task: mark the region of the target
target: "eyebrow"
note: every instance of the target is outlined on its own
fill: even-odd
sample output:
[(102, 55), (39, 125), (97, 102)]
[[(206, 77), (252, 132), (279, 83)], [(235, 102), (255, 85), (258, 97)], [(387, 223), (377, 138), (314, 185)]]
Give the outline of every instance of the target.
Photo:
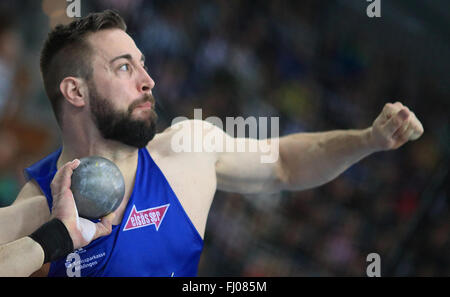
[[(109, 61), (110, 65), (111, 64), (117, 60), (122, 59), (126, 59), (130, 61), (132, 61), (132, 56), (129, 54), (125, 54), (118, 56)], [(141, 56), (140, 62), (141, 60), (141, 62), (145, 62), (145, 57), (142, 53)]]

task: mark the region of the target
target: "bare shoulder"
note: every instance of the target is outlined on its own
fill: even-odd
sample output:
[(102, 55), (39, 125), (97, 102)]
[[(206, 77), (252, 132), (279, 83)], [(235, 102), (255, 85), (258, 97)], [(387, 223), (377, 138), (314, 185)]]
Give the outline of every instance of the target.
[(194, 130), (196, 129), (202, 133), (202, 135), (209, 132), (214, 131), (219, 131), (224, 132), (215, 126), (211, 123), (207, 121), (196, 119), (185, 119), (187, 120), (182, 120), (172, 124), (172, 125), (167, 128), (161, 133), (156, 135), (163, 136), (172, 135), (175, 133), (180, 133), (180, 134), (193, 136)]
[(205, 156), (211, 157), (212, 154), (207, 154), (218, 150), (205, 148), (204, 145), (205, 140), (204, 136), (211, 133), (215, 133), (221, 136), (226, 135), (221, 129), (206, 121), (195, 119), (187, 119), (172, 124), (160, 133), (156, 134), (154, 138), (147, 146), (147, 148), (152, 154), (160, 156), (167, 156), (175, 154), (180, 155), (180, 153), (201, 153)]

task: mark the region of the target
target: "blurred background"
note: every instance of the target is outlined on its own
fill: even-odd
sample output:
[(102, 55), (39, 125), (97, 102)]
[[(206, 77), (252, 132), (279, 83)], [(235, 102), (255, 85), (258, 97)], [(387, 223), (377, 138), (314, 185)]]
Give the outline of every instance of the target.
[[(228, 117), (280, 117), (280, 136), (296, 132), (312, 132), (339, 129), (360, 129), (369, 127), (386, 102), (400, 101), (414, 111), (426, 130), (420, 139), (395, 151), (377, 153), (356, 164), (335, 180), (321, 187), (301, 192), (284, 192), (274, 195), (245, 195), (217, 192), (207, 223), (204, 252), (199, 267), (199, 276), (366, 276), (366, 255), (377, 252), (381, 257), (382, 275), (415, 276), (450, 276), (450, 216), (448, 190), (450, 51), (450, 2), (445, 0), (381, 1), (381, 18), (368, 18), (365, 10), (370, 3), (364, 0), (244, 1), (231, 0), (209, 1), (186, 1), (98, 0), (81, 2), (81, 16), (108, 8), (117, 9), (127, 22), (129, 33), (147, 58), (150, 76), (157, 82), (153, 93), (157, 102), (160, 120), (158, 132), (167, 127), (175, 116), (193, 117), (194, 108), (202, 108), (204, 120), (207, 116)], [(41, 47), (51, 26), (71, 21), (65, 14), (68, 3), (64, 0), (22, 1), (0, 0), (0, 206), (10, 205), (25, 182), (22, 170), (60, 146), (59, 130), (44, 91), (39, 71), (39, 58)]]

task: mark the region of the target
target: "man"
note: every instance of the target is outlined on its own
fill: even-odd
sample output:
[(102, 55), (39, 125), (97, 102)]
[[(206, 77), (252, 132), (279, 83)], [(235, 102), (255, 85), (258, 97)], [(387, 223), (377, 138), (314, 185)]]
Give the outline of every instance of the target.
[[(409, 140), (417, 139), (423, 132), (422, 126), (413, 113), (399, 102), (386, 105), (371, 127), (363, 130), (333, 131), (318, 133), (293, 134), (279, 138), (278, 159), (270, 164), (261, 162), (261, 152), (233, 153), (222, 147), (226, 144), (251, 146), (262, 141), (256, 139), (232, 138), (216, 126), (200, 120), (186, 120), (170, 127), (161, 133), (155, 134), (156, 117), (152, 92), (155, 83), (146, 71), (144, 57), (126, 31), (126, 27), (119, 15), (109, 10), (82, 18), (66, 26), (59, 26), (50, 33), (42, 51), (41, 68), (45, 88), (62, 132), (63, 147), (27, 169), (30, 180), (21, 191), (15, 203), (24, 203), (43, 193), (47, 201), (35, 201), (34, 208), (22, 209), (22, 215), (33, 217), (25, 224), (8, 229), (6, 237), (10, 241), (30, 233), (48, 219), (52, 205), (52, 197), (48, 186), (58, 168), (69, 160), (95, 155), (110, 159), (119, 167), (125, 178), (126, 192), (122, 203), (116, 211), (111, 234), (96, 240), (76, 253), (81, 259), (81, 276), (196, 276), (201, 251), (206, 222), (216, 189), (241, 193), (277, 192), (283, 190), (301, 190), (316, 187), (332, 180), (354, 163), (374, 152), (398, 148)], [(197, 139), (190, 134), (193, 130), (225, 141), (216, 142), (213, 149), (206, 152), (177, 152), (172, 148), (173, 138), (181, 134), (192, 140), (191, 144), (195, 147)], [(44, 266), (40, 274), (54, 276), (74, 275), (69, 268), (74, 259), (63, 259)]]
[[(115, 217), (113, 213), (109, 214), (96, 224), (83, 218), (79, 218), (73, 195), (70, 189), (71, 179), (71, 175), (80, 163), (79, 159), (69, 162), (59, 169), (54, 178), (51, 185), (54, 202), (50, 221), (46, 223), (34, 233), (30, 235), (0, 246), (0, 277), (7, 276), (28, 276), (38, 269), (45, 263), (52, 259), (57, 259), (64, 256), (69, 253), (88, 244), (93, 240), (101, 236), (108, 235), (111, 231), (112, 226), (110, 221)], [(12, 219), (8, 218), (15, 215), (17, 208), (23, 207), (24, 204), (0, 208), (0, 220), (7, 222)]]

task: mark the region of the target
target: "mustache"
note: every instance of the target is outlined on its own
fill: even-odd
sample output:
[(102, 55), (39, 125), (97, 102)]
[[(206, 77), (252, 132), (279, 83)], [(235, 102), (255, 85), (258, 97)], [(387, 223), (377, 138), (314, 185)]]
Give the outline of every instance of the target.
[(130, 105), (128, 110), (130, 113), (138, 106), (145, 103), (150, 102), (154, 108), (155, 104), (155, 100), (153, 96), (154, 95), (149, 94), (145, 94), (140, 98), (135, 101)]

